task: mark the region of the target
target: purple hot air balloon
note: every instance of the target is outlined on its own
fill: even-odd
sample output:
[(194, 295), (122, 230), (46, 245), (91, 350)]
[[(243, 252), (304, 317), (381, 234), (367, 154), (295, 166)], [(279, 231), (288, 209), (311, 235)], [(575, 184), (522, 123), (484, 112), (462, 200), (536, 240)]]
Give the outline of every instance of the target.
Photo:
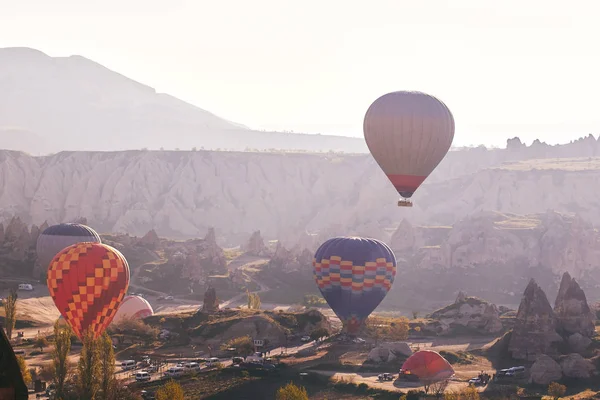
[(366, 319), (382, 301), (392, 286), (396, 273), (396, 260), (391, 248), (379, 240), (356, 237), (337, 237), (328, 240), (322, 244), (316, 252), (313, 262), (315, 280), (323, 296), (329, 305), (342, 322), (344, 326), (344, 331), (350, 334), (356, 334)]

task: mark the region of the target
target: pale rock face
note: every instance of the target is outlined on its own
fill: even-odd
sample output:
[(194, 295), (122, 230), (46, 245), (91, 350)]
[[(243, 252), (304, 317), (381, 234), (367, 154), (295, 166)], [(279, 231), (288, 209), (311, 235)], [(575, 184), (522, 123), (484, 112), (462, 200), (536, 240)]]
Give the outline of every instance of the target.
[(566, 335), (579, 334), (585, 337), (589, 338), (595, 335), (595, 316), (588, 304), (585, 294), (575, 279), (570, 276), (568, 272), (564, 272), (558, 294), (555, 303), (554, 311), (558, 319), (559, 327), (559, 331)]
[[(13, 151), (0, 151), (0, 219), (6, 224), (14, 216), (20, 216), (26, 224), (59, 223), (86, 216), (90, 225), (103, 232), (125, 232), (141, 235), (153, 228), (161, 236), (198, 237), (210, 226), (214, 226), (230, 245), (238, 245), (259, 228), (265, 237), (283, 239), (295, 237), (299, 232), (332, 232), (335, 225), (342, 228), (335, 234), (353, 234), (389, 240), (387, 229), (398, 227), (404, 216), (395, 205), (397, 194), (372, 158), (366, 155), (297, 154), (163, 151), (89, 152), (65, 152), (45, 157), (33, 157)], [(410, 223), (415, 232), (413, 237), (408, 231), (394, 238), (400, 253), (412, 245), (415, 252), (421, 247), (441, 244), (427, 242), (429, 235), (420, 235), (421, 225), (434, 225), (441, 231), (474, 212), (485, 210), (496, 210), (502, 213), (531, 214), (553, 209), (562, 212), (578, 211), (582, 219), (566, 237), (561, 236), (565, 229), (548, 230), (543, 247), (559, 246), (546, 257), (555, 270), (567, 270), (577, 279), (579, 272), (596, 267), (600, 247), (597, 236), (588, 231), (587, 222), (600, 222), (598, 215), (592, 211), (600, 196), (594, 189), (600, 182), (599, 174), (590, 174), (586, 162), (573, 168), (573, 160), (556, 161), (552, 169), (537, 165), (538, 148), (533, 146), (522, 152), (477, 149), (451, 152), (414, 196), (415, 207), (410, 210)], [(438, 255), (445, 266), (500, 259), (513, 252), (523, 252), (534, 261), (532, 249), (538, 248), (537, 256), (545, 254), (537, 239), (531, 243), (521, 237), (523, 232), (494, 232), (491, 226), (481, 223), (479, 231), (465, 237), (453, 235), (446, 249)], [(549, 149), (554, 156), (575, 156), (580, 146), (587, 149), (589, 138), (586, 142)], [(532, 159), (534, 170), (525, 163), (523, 168), (500, 164), (508, 160)], [(595, 141), (593, 149), (600, 148)]]
[(508, 350), (513, 359), (534, 361), (540, 354), (558, 354), (557, 345), (563, 340), (556, 331), (557, 323), (556, 317), (551, 307), (543, 290), (538, 286), (536, 282), (532, 279), (524, 292), (522, 300), (518, 310), (515, 323), (509, 344)]
[(503, 327), (500, 319), (498, 310), (496, 306), (478, 298), (471, 297), (467, 297), (461, 292), (457, 297), (455, 303), (437, 311), (428, 316), (435, 320), (425, 325), (426, 330), (435, 332), (439, 335), (444, 335), (453, 333), (457, 329), (463, 330), (467, 329), (478, 333), (485, 334), (498, 333), (502, 331)]
[(542, 266), (557, 274), (567, 271), (573, 276), (579, 279), (586, 275), (600, 269), (600, 235), (591, 223), (585, 221), (579, 216), (565, 215), (550, 211), (541, 214), (521, 216), (508, 215), (487, 211), (482, 211), (458, 221), (451, 227), (432, 227), (414, 226), (404, 220), (393, 234), (390, 244), (400, 258), (415, 260), (415, 266), (422, 269), (457, 268), (475, 269), (481, 266), (495, 265), (499, 268), (525, 268)]
[(584, 336), (579, 333), (576, 333), (569, 336), (567, 340), (570, 350), (577, 353), (581, 353), (585, 351), (593, 341), (589, 338)]
[(395, 360), (400, 357), (407, 358), (413, 353), (408, 344), (404, 342), (387, 342), (381, 344), (370, 351), (367, 358), (370, 362), (379, 363), (390, 362)]
[(264, 243), (263, 239), (261, 235), (260, 231), (253, 232), (248, 241), (241, 249), (248, 254), (255, 256), (264, 256), (268, 255), (268, 250)]
[(532, 383), (542, 385), (547, 385), (562, 378), (562, 370), (560, 365), (550, 357), (547, 355), (542, 354), (536, 358), (536, 359), (530, 370), (530, 379)]
[(560, 363), (563, 374), (567, 377), (572, 378), (578, 378), (585, 379), (596, 374), (596, 369), (594, 365), (589, 361), (584, 358), (579, 354), (575, 353), (566, 356), (561, 359)]

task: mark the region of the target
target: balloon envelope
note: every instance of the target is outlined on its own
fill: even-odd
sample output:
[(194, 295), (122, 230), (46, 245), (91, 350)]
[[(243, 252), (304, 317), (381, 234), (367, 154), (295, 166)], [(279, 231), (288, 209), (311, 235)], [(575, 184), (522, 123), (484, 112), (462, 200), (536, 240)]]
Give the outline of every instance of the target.
[(353, 334), (358, 332), (364, 321), (381, 302), (392, 286), (396, 272), (396, 261), (392, 250), (384, 243), (378, 240), (354, 237), (336, 237), (328, 240), (322, 244), (316, 252), (313, 262), (314, 277), (321, 293), (332, 309), (342, 322), (347, 333)]
[(409, 198), (438, 165), (447, 153), (452, 143), (455, 128), (453, 116), (445, 104), (436, 98), (421, 92), (399, 91), (384, 95), (374, 101), (366, 113), (363, 126), (365, 140), (372, 155), (402, 197)]
[(89, 242), (102, 243), (99, 235), (91, 228), (85, 225), (73, 223), (65, 223), (48, 227), (38, 237), (36, 246), (36, 250), (39, 262), (44, 271), (48, 269), (50, 263), (53, 259), (55, 255), (65, 248), (71, 245), (82, 242)]
[(151, 306), (148, 301), (143, 298), (139, 296), (130, 296), (125, 297), (118, 309), (113, 320), (114, 322), (118, 322), (121, 318), (131, 318), (135, 319), (144, 318), (153, 315), (153, 310)]
[(50, 294), (61, 314), (73, 330), (80, 340), (87, 329), (96, 337), (100, 336), (112, 320), (128, 289), (130, 275), (128, 263), (122, 254), (117, 250), (105, 244), (93, 243), (78, 243), (65, 248), (56, 255), (50, 264), (47, 279), (47, 283)]
[(418, 376), (421, 381), (425, 383), (431, 383), (449, 379), (455, 373), (452, 367), (445, 358), (442, 357), (438, 352), (423, 350), (415, 353), (404, 362), (402, 369), (410, 371), (414, 375)]

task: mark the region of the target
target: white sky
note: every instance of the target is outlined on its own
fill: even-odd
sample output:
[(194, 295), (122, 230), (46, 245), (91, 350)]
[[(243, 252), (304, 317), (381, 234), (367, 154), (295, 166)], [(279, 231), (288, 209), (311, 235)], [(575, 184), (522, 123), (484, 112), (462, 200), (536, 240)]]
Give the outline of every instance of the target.
[(537, 137), (550, 143), (565, 142), (588, 133), (600, 134), (600, 102), (597, 95), (600, 89), (600, 0), (503, 0), (389, 0), (209, 0), (0, 0), (0, 47), (19, 46), (33, 47), (53, 56), (82, 55), (138, 81), (192, 103), (221, 116), (254, 128), (362, 136), (362, 119), (370, 103), (385, 92), (404, 89), (421, 90), (440, 97), (454, 113), (457, 127), (455, 144), (504, 144), (507, 137), (518, 135), (528, 143)]

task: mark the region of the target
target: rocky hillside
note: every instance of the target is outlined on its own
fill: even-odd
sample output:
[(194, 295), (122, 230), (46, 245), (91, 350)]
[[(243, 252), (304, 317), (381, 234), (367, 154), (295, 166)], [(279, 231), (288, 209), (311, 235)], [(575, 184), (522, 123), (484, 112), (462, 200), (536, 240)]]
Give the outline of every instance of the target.
[[(594, 138), (588, 137), (572, 144), (561, 146), (532, 145), (515, 147), (513, 140), (506, 150), (469, 149), (452, 151), (414, 197), (415, 207), (411, 209), (396, 208), (397, 195), (370, 155), (189, 151), (68, 152), (45, 157), (33, 157), (20, 152), (0, 151), (0, 223), (18, 215), (27, 224), (52, 223), (86, 217), (92, 226), (103, 232), (124, 232), (141, 235), (153, 228), (159, 235), (186, 238), (202, 236), (213, 225), (222, 246), (243, 244), (255, 230), (260, 230), (266, 239), (280, 239), (292, 247), (307, 233), (318, 233), (323, 237), (339, 234), (365, 235), (387, 240), (404, 217), (413, 224), (449, 226), (476, 211), (489, 210), (519, 214), (539, 213), (551, 209), (562, 212), (577, 212), (585, 221), (600, 222), (600, 215), (594, 211), (600, 195), (596, 188), (600, 182), (600, 158), (593, 158), (600, 147)], [(569, 158), (580, 154), (590, 154), (589, 158)]]
[(452, 226), (415, 226), (404, 220), (393, 235), (390, 243), (397, 256), (400, 270), (398, 284), (405, 296), (417, 296), (423, 285), (428, 285), (428, 296), (431, 300), (464, 290), (501, 304), (518, 304), (519, 294), (515, 288), (523, 287), (531, 277), (535, 277), (539, 284), (552, 296), (556, 295), (557, 284), (562, 273), (566, 271), (581, 282), (583, 288), (594, 298), (600, 298), (600, 235), (592, 223), (576, 215), (549, 212), (525, 216), (493, 212), (480, 212), (459, 221)]
[(137, 82), (81, 56), (51, 57), (37, 50), (26, 48), (0, 48), (0, 135), (2, 148), (42, 154), (67, 150), (82, 150), (105, 151), (149, 148), (186, 149), (198, 148), (243, 150), (247, 148), (264, 149), (279, 149), (366, 151), (364, 140), (356, 138), (253, 131), (246, 127), (223, 119), (195, 106), (163, 93), (157, 93), (153, 88)]

